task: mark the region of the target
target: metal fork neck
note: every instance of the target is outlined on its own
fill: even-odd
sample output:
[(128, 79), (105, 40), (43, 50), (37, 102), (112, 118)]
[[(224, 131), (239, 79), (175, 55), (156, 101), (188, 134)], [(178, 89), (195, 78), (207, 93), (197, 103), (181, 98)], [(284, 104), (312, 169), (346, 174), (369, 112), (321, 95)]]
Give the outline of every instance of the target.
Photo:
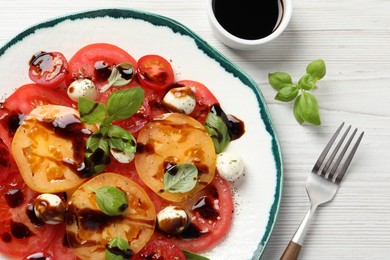
[(292, 239), (293, 242), (302, 246), (304, 241), (310, 224), (313, 216), (318, 206), (319, 205), (312, 204), (305, 216), (300, 225), (296, 231)]

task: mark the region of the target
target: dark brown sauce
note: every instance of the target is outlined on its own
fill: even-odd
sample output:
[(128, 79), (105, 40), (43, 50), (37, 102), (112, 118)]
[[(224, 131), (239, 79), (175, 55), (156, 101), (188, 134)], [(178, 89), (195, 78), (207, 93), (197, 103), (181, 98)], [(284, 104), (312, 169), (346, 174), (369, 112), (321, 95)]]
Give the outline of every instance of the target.
[(22, 114), (18, 114), (14, 113), (16, 114), (11, 114), (7, 116), (4, 120), (5, 120), (9, 133), (10, 137), (13, 137), (17, 129), (20, 125), (25, 117), (26, 116)]
[(109, 252), (117, 256), (119, 256), (123, 258), (124, 259), (129, 259), (136, 254), (135, 253), (135, 252), (130, 249), (123, 250), (116, 246), (111, 247), (108, 245), (107, 244), (106, 248)]
[(263, 38), (271, 34), (279, 26), (283, 12), (283, 5), (282, 0), (244, 0), (239, 2), (232, 0), (213, 0), (213, 10), (216, 18), (224, 29), (235, 36), (243, 39), (254, 40)]
[(82, 178), (89, 177), (96, 173), (94, 170), (94, 166), (101, 163), (103, 159), (103, 156), (99, 156), (99, 151), (96, 152), (95, 157), (91, 157), (89, 161), (85, 162), (84, 158), (85, 152), (86, 138), (90, 136), (91, 134), (90, 130), (86, 129), (84, 124), (80, 120), (77, 116), (70, 114), (60, 119), (44, 119), (40, 122), (43, 126), (52, 131), (58, 136), (64, 139), (71, 141), (73, 153), (74, 161), (64, 160), (63, 163)]
[(31, 223), (38, 227), (41, 227), (45, 225), (45, 223), (37, 217), (34, 211), (34, 207), (33, 204), (30, 204), (27, 206), (26, 213)]
[(24, 197), (23, 191), (19, 189), (9, 189), (4, 195), (6, 201), (9, 207), (14, 208), (18, 207), (19, 206), (23, 203)]
[(134, 71), (133, 68), (123, 69), (125, 68), (117, 67), (118, 70), (121, 75), (122, 78), (126, 80), (130, 80), (132, 79), (134, 75)]
[(205, 196), (201, 196), (193, 206), (192, 209), (193, 212), (198, 212), (204, 219), (209, 220), (216, 220), (219, 218), (219, 214), (217, 210), (214, 208), (212, 200), (209, 197)]
[(228, 129), (229, 135), (232, 141), (240, 138), (245, 132), (245, 125), (243, 121), (231, 115), (226, 115), (219, 105), (213, 105), (210, 111), (220, 117), (226, 125)]
[(2, 233), (1, 236), (2, 241), (4, 241), (6, 243), (10, 243), (12, 241), (12, 237), (10, 233), (6, 232)]
[(111, 73), (111, 68), (103, 61), (96, 61), (94, 65), (94, 74), (95, 78), (98, 82), (102, 82), (107, 81)]
[(50, 120), (44, 120), (40, 123), (47, 128), (51, 130), (58, 136), (64, 139), (70, 140), (72, 143), (73, 153), (75, 160), (81, 162), (84, 158), (84, 149), (86, 141), (85, 139), (92, 133), (84, 127), (86, 126), (81, 122), (79, 118), (72, 114), (68, 114), (65, 116), (61, 117), (61, 119)]
[(33, 236), (34, 234), (25, 224), (17, 222), (11, 221), (11, 225), (10, 226), (12, 235), (16, 238), (21, 239), (27, 238)]
[(187, 239), (194, 239), (199, 238), (202, 234), (198, 227), (197, 226), (191, 222), (190, 222), (186, 229), (181, 233), (180, 237)]
[(114, 223), (123, 219), (125, 217), (121, 216), (109, 216), (104, 213), (101, 211), (89, 209), (85, 208), (86, 209), (77, 210), (76, 215), (77, 213), (77, 217), (79, 224), (83, 229), (88, 230), (99, 232), (103, 231), (103, 229)]
[(141, 143), (137, 143), (136, 149), (137, 151), (137, 153), (141, 153), (154, 154), (155, 152), (154, 147), (150, 144), (149, 143), (145, 144)]

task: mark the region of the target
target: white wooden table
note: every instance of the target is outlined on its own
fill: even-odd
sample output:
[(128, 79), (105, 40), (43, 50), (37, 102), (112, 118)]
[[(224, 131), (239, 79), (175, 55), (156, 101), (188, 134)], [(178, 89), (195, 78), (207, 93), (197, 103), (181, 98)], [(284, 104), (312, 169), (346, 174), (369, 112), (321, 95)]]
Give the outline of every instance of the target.
[[(313, 222), (301, 255), (301, 259), (390, 259), (390, 36), (390, 0), (294, 0), (292, 20), (286, 31), (276, 40), (255, 51), (245, 52), (235, 51), (224, 46), (213, 36), (207, 21), (205, 0), (129, 0), (101, 1), (84, 0), (80, 1), (68, 0), (47, 1), (39, 0), (0, 0), (0, 45), (4, 44), (18, 33), (30, 26), (47, 19), (82, 10), (99, 8), (122, 7), (142, 10), (160, 14), (174, 19), (190, 28), (254, 78), (266, 100), (280, 139), (284, 161), (284, 180), (283, 197), (278, 220), (262, 259), (278, 259), (307, 210), (309, 203), (304, 186), (306, 178), (314, 162), (333, 131), (343, 121), (365, 131), (365, 136), (346, 177), (334, 201), (319, 210)], [(303, 73), (308, 62), (318, 58), (324, 59), (327, 65), (327, 74), (314, 92), (319, 102), (322, 125), (318, 127), (297, 124), (293, 116), (291, 105), (274, 101), (275, 90), (268, 85), (267, 76), (269, 72), (288, 71), (296, 82)]]

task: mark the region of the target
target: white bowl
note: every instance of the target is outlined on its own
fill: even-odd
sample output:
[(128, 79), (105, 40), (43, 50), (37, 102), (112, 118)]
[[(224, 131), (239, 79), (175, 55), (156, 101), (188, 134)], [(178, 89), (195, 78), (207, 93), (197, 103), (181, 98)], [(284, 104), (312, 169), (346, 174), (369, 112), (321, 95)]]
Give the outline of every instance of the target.
[(230, 47), (234, 49), (243, 50), (251, 50), (258, 49), (262, 44), (267, 43), (276, 38), (285, 30), (291, 18), (292, 14), (292, 0), (282, 0), (283, 8), (283, 15), (279, 25), (276, 30), (266, 37), (254, 40), (243, 39), (235, 36), (224, 29), (221, 25), (217, 20), (213, 8), (213, 4), (214, 0), (207, 0), (207, 7), (208, 19), (211, 27), (215, 35), (221, 42)]

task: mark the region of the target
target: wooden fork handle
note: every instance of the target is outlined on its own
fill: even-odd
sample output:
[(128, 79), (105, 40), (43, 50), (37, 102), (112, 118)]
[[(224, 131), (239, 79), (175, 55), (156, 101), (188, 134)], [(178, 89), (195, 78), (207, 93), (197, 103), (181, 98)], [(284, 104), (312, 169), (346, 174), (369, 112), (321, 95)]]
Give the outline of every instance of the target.
[(302, 246), (292, 241), (290, 241), (283, 254), (280, 259), (281, 260), (297, 260), (300, 253), (301, 247)]

